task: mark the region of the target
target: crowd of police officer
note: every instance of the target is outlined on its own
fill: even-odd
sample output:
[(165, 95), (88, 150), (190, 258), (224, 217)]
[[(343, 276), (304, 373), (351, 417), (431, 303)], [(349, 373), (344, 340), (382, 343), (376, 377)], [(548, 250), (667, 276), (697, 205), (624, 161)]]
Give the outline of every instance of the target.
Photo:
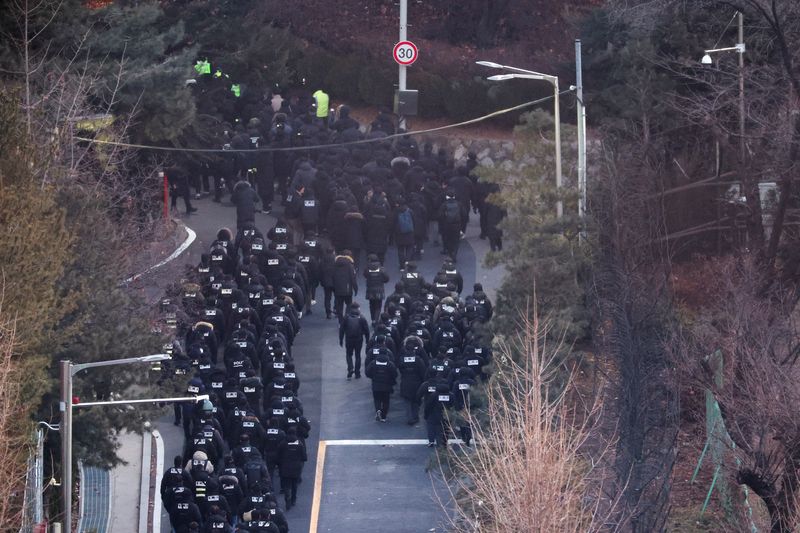
[[(489, 200), (497, 185), (479, 182), (472, 172), (477, 164), (472, 154), (465, 165), (455, 166), (444, 150), (434, 154), (430, 143), (420, 149), (411, 136), (389, 137), (398, 132), (390, 114), (384, 111), (365, 129), (352, 117), (345, 105), (329, 118), (326, 94), (317, 91), (312, 98), (269, 96), (247, 124), (223, 125), (220, 142), (228, 151), (212, 160), (174, 165), (168, 172), (196, 183), (199, 191), (213, 182), (215, 202), (228, 198), (236, 208), (236, 231), (221, 229), (192, 277), (163, 306), (175, 334), (172, 368), (175, 383), (184, 383), (190, 394), (209, 394), (209, 401), (175, 405), (175, 424), (184, 427), (184, 452), (164, 474), (161, 494), (175, 532), (213, 531), (288, 532), (284, 511), (295, 505), (310, 428), (298, 395), (300, 382), (294, 368), (292, 347), (304, 314), (311, 314), (320, 289), (326, 318), (338, 317), (340, 343), (346, 347), (347, 379), (362, 377), (361, 351), (366, 350), (362, 370), (371, 381), (377, 421), (385, 422), (396, 386), (405, 404), (407, 423), (417, 424), (422, 409), (430, 446), (445, 445), (454, 417), (464, 443), (471, 442), (471, 429), (460, 413), (470, 405), (470, 388), (486, 376), (492, 353), (483, 326), (492, 317), (492, 305), (479, 283), (463, 297), (463, 280), (456, 266), (458, 248), (471, 212), (480, 216), (481, 237), (489, 239), (493, 251), (503, 246), (498, 224), (505, 213)], [(445, 258), (441, 270), (428, 282), (416, 268), (427, 242), (440, 245)], [(396, 245), (401, 277), (387, 298), (383, 287), (390, 280), (383, 265), (389, 245)], [(265, 235), (256, 225), (256, 212), (271, 212), (278, 197), (281, 214)], [(352, 298), (358, 294), (359, 278), (365, 278), (370, 317), (368, 322)], [(269, 151), (260, 148), (302, 148), (324, 145), (324, 149)], [(456, 417), (444, 416), (450, 408)]]
[[(292, 347), (299, 330), (307, 293), (306, 273), (294, 258), (284, 259), (290, 234), (279, 226), (270, 230), (271, 247), (264, 246), (264, 236), (251, 224), (234, 233), (221, 228), (197, 269), (170, 299), (162, 302), (168, 326), (174, 331), (175, 340), (171, 344), (170, 380), (193, 395), (209, 395), (208, 401), (175, 404), (175, 424), (183, 426), (185, 441), (183, 452), (162, 477), (161, 496), (175, 532), (289, 532), (289, 528), (284, 512), (296, 504), (298, 486), (307, 457), (306, 443), (311, 427), (298, 396), (300, 381), (295, 368)], [(269, 268), (273, 257), (280, 257), (284, 272), (276, 279)], [(316, 242), (307, 242), (305, 246), (316, 247)]]

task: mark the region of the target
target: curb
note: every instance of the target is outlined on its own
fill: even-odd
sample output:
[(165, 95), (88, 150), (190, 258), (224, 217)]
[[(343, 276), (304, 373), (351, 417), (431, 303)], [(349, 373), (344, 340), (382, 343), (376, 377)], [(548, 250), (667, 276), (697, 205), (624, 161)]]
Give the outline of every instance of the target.
[(160, 496), (160, 488), (164, 470), (164, 442), (158, 430), (154, 430), (152, 434), (156, 444), (156, 451), (155, 492), (153, 504), (153, 508), (152, 529), (153, 533), (159, 533), (161, 529), (162, 502)]
[(123, 284), (129, 283), (138, 279), (152, 271), (170, 262), (178, 257), (193, 243), (197, 236), (195, 232), (187, 225), (183, 224), (182, 226), (187, 233), (187, 237), (179, 247), (169, 256), (165, 259), (141, 272), (124, 280)]
[(150, 494), (151, 470), (152, 452), (151, 446), (152, 442), (152, 435), (149, 431), (142, 434), (142, 455), (140, 485), (139, 512), (138, 529), (138, 533), (148, 533), (149, 496)]

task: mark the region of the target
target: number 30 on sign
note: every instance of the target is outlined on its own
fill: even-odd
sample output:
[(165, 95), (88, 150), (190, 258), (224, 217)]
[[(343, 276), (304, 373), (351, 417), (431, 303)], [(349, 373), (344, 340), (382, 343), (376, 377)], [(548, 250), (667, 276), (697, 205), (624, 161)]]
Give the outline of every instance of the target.
[(393, 59), (400, 65), (407, 66), (412, 64), (417, 60), (418, 54), (418, 49), (416, 45), (409, 41), (400, 41), (393, 47)]

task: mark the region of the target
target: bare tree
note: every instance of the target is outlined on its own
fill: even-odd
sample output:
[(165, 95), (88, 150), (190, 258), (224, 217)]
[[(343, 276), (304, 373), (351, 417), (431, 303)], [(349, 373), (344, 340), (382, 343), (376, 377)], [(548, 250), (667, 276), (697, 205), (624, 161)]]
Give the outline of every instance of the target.
[[(487, 389), (488, 403), (481, 413), (468, 410), (465, 417), (473, 429), (476, 444), (474, 448), (453, 453), (450, 459), (458, 475), (455, 479), (452, 498), (456, 505), (451, 525), (453, 531), (490, 533), (515, 531), (580, 532), (615, 530), (606, 520), (615, 502), (604, 502), (596, 468), (607, 448), (596, 444), (598, 436), (592, 429), (600, 417), (600, 404), (596, 398), (587, 398), (577, 390), (573, 376), (569, 377), (565, 388), (555, 392), (555, 382), (562, 383), (564, 370), (559, 362), (559, 346), (546, 342), (548, 325), (535, 318), (531, 321), (523, 317), (518, 338), (499, 343), (499, 366)], [(520, 363), (515, 363), (513, 354), (522, 354)]]
[[(696, 57), (654, 55), (650, 58), (654, 67), (664, 70), (684, 82), (672, 96), (673, 109), (690, 123), (709, 132), (709, 139), (717, 140), (722, 148), (722, 159), (730, 162), (738, 174), (747, 208), (747, 222), (751, 239), (747, 246), (761, 250), (767, 276), (771, 276), (780, 252), (782, 239), (800, 220), (797, 216), (796, 165), (800, 151), (800, 115), (797, 111), (800, 88), (800, 4), (793, 0), (669, 0), (657, 2), (638, 0), (616, 0), (612, 3), (615, 19), (646, 33), (663, 20), (684, 20), (692, 29), (692, 35), (699, 35), (696, 49), (717, 47), (712, 40), (718, 35), (731, 41), (725, 47), (732, 46), (738, 39), (730, 17), (738, 12), (744, 13), (746, 53), (742, 72), (736, 61), (720, 60), (714, 68), (701, 68)], [(759, 181), (778, 181), (780, 194), (771, 222), (768, 241), (763, 238)], [(739, 121), (744, 121), (746, 132), (742, 139)], [(792, 230), (788, 236), (792, 242), (798, 238)], [(740, 75), (745, 82), (740, 90)]]

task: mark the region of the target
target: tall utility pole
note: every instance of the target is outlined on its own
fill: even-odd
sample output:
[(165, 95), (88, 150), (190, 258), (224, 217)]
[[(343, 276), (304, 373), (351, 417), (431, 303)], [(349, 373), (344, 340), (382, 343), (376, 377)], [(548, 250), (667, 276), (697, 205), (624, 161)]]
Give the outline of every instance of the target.
[(578, 208), (579, 217), (584, 217), (586, 209), (587, 183), (586, 182), (587, 173), (586, 134), (586, 113), (583, 98), (582, 73), (582, 60), (581, 39), (576, 39), (575, 43), (576, 65), (576, 86), (577, 108), (578, 155), (578, 185), (579, 189)]
[[(555, 140), (556, 187), (560, 190), (562, 186), (562, 165), (561, 152), (560, 115), (560, 92), (558, 78), (554, 76), (551, 82), (554, 87), (554, 104)], [(557, 203), (557, 217), (560, 218), (563, 216), (563, 203), (560, 199)]]
[[(408, 4), (408, 0), (400, 0), (399, 38), (399, 42), (407, 41), (407, 26)], [(407, 67), (404, 65), (399, 65), (398, 88), (401, 93), (407, 89)], [(406, 129), (406, 123), (405, 119), (402, 115), (399, 119), (399, 128)]]
[(61, 400), (60, 409), (62, 413), (62, 421), (60, 425), (62, 477), (61, 483), (62, 497), (64, 509), (63, 532), (71, 533), (72, 529), (72, 441), (72, 366), (70, 361), (63, 359), (60, 363), (61, 385)]
[(744, 165), (746, 158), (745, 123), (745, 119), (746, 109), (745, 105), (744, 52), (744, 23), (743, 14), (740, 10), (738, 14), (738, 31), (739, 57), (739, 111), (740, 149), (740, 164)]

